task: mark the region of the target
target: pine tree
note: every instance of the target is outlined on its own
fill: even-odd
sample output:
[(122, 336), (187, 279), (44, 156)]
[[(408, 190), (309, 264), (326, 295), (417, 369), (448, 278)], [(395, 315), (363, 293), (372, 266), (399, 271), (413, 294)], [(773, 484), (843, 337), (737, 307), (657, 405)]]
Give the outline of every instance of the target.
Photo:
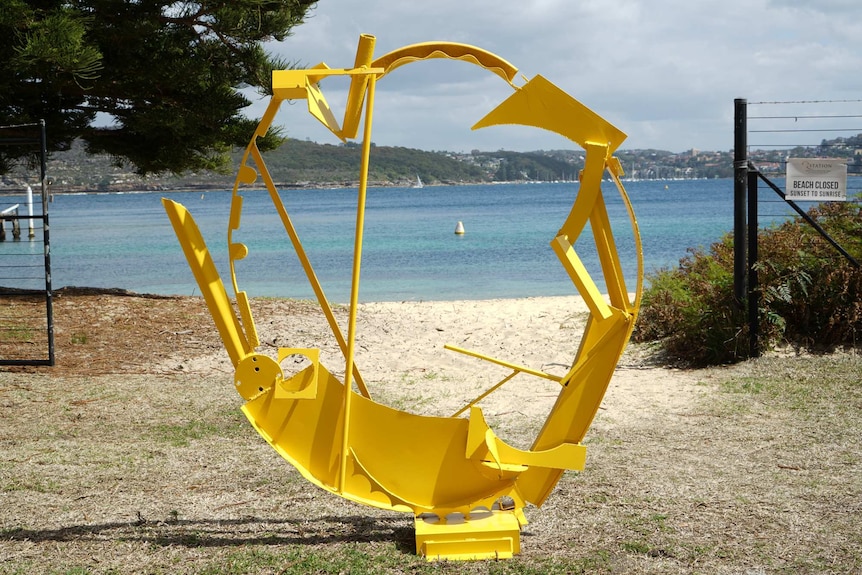
[[(258, 122), (240, 113), (250, 102), (237, 88), (250, 85), (264, 94), (270, 90), (270, 70), (290, 67), (289, 63), (265, 53), (263, 42), (284, 39), (294, 26), (300, 25), (316, 0), (218, 0), (197, 2), (140, 0), (3, 0), (0, 26), (0, 125), (13, 125), (47, 120), (50, 151), (66, 150), (77, 137), (83, 139), (89, 153), (108, 153), (120, 163), (129, 161), (140, 174), (226, 168), (230, 148), (246, 144)], [(0, 148), (0, 174), (29, 151), (6, 146)], [(283, 139), (274, 131), (260, 144), (265, 150), (278, 145)]]

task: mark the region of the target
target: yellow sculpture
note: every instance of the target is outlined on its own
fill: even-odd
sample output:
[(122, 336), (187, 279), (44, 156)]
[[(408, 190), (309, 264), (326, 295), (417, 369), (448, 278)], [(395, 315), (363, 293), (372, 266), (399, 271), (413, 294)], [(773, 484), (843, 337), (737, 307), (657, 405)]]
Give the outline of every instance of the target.
[[(597, 410), (634, 325), (640, 302), (642, 270), (640, 240), (630, 203), (620, 180), (622, 169), (612, 154), (626, 137), (623, 133), (539, 75), (519, 87), (514, 82), (517, 69), (503, 59), (473, 46), (439, 42), (410, 45), (373, 60), (374, 36), (362, 35), (352, 69), (331, 69), (322, 63), (311, 69), (273, 72), (273, 96), (241, 163), (233, 191), (228, 231), (229, 261), (237, 314), (195, 222), (183, 206), (165, 198), (164, 205), (235, 369), (235, 385), (246, 404), (241, 408), (260, 435), (311, 483), (348, 499), (376, 507), (414, 514), (417, 552), (429, 559), (507, 558), (519, 552), (525, 504), (542, 505), (565, 470), (582, 470), (586, 452), (581, 442)], [(515, 92), (472, 128), (516, 123), (551, 130), (580, 145), (587, 152), (577, 197), (551, 245), (590, 310), (587, 327), (570, 370), (561, 377), (447, 345), (449, 350), (464, 353), (513, 369), (508, 376), (449, 418), (414, 415), (373, 401), (355, 363), (356, 320), (373, 106), (376, 82), (401, 65), (431, 58), (452, 58), (474, 63), (502, 77)], [(306, 99), (309, 112), (341, 139), (355, 138), (364, 115), (362, 151), (348, 328), (344, 336), (257, 147), (256, 138), (266, 134), (282, 101)], [(345, 358), (344, 382), (338, 380), (319, 362), (319, 349), (280, 348), (274, 358), (255, 351), (259, 342), (246, 293), (238, 289), (234, 263), (247, 255), (247, 246), (232, 241), (232, 233), (240, 228), (242, 201), (238, 186), (255, 182), (261, 177)], [(487, 424), (477, 403), (520, 372), (560, 382), (560, 393), (530, 450), (519, 450), (501, 441)], [(606, 171), (616, 185), (628, 209), (637, 250), (638, 280), (633, 299), (627, 290), (600, 185)], [(603, 296), (572, 246), (588, 222), (593, 233), (608, 294)], [(350, 86), (343, 120), (340, 125), (325, 99), (319, 82), (331, 76), (350, 76)], [(287, 379), (279, 362), (295, 354), (304, 355), (312, 365)]]

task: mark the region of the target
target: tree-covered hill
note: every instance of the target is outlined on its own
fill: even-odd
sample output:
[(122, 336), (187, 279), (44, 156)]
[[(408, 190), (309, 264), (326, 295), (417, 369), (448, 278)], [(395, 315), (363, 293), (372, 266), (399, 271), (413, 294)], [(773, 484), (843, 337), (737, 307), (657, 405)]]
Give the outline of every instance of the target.
[[(369, 177), (372, 186), (410, 186), (420, 177), (426, 185), (515, 181), (545, 181), (574, 180), (583, 165), (583, 151), (578, 148), (528, 152), (474, 150), (468, 153), (433, 152), (401, 147), (371, 146)], [(177, 176), (172, 174), (140, 176), (131, 165), (119, 162), (106, 155), (88, 155), (82, 142), (76, 142), (69, 151), (53, 153), (48, 163), (48, 172), (55, 194), (67, 191), (101, 191), (163, 189), (225, 189), (233, 186), (236, 169), (244, 151), (236, 148), (231, 154), (230, 167), (224, 172), (200, 171)], [(357, 185), (361, 151), (359, 144), (353, 143), (334, 145), (288, 138), (281, 146), (263, 154), (268, 169), (279, 187), (324, 187)], [(629, 179), (729, 178), (733, 172), (733, 151), (709, 152), (690, 150), (680, 153), (658, 150), (622, 150), (616, 152)], [(862, 134), (856, 137), (825, 141), (818, 146), (798, 147), (788, 150), (752, 150), (749, 157), (765, 172), (783, 173), (785, 157), (847, 157), (851, 174), (862, 174)], [(0, 177), (0, 194), (5, 189), (18, 190), (23, 184), (38, 182), (38, 173), (33, 167), (18, 166), (14, 171)]]
[[(244, 150), (238, 149), (232, 152), (232, 169), (224, 173), (209, 171), (193, 172), (178, 176), (171, 174), (143, 176), (135, 173), (132, 166), (117, 161), (106, 155), (87, 155), (82, 143), (76, 142), (69, 151), (52, 154), (48, 164), (48, 173), (54, 193), (69, 191), (109, 191), (139, 189), (228, 188), (233, 186), (236, 168), (240, 162)], [(331, 145), (293, 139), (289, 139), (277, 149), (262, 154), (267, 168), (278, 186), (349, 186), (358, 184), (361, 149), (358, 144)], [(372, 146), (369, 179), (374, 186), (412, 185), (419, 176), (425, 184), (481, 183), (493, 180), (494, 170), (444, 152), (430, 152), (400, 147)], [(5, 187), (17, 188), (24, 184), (38, 182), (38, 171), (31, 167), (19, 166), (10, 173), (0, 177), (0, 191)]]
[[(264, 160), (274, 180), (283, 184), (295, 184), (345, 182), (352, 183), (357, 180), (360, 163), (361, 148), (358, 144), (350, 143), (343, 145), (320, 145), (312, 142), (290, 139), (276, 150), (264, 154)], [(424, 151), (401, 147), (373, 146), (370, 155), (369, 180), (384, 185), (405, 185), (416, 181), (417, 175), (426, 183), (471, 183), (491, 180), (490, 176), (478, 166), (458, 160), (444, 153)]]

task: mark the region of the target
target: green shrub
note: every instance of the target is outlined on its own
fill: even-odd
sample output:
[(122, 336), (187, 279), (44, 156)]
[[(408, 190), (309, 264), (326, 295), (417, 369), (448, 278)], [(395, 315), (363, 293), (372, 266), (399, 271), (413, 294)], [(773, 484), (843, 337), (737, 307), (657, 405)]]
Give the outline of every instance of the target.
[[(762, 350), (783, 343), (816, 351), (857, 345), (862, 331), (862, 269), (855, 267), (800, 217), (760, 232), (758, 244), (759, 316), (760, 320), (759, 341)], [(648, 276), (639, 320), (634, 333), (635, 342), (659, 341), (669, 360), (691, 366), (730, 363), (746, 359), (749, 353), (747, 315), (733, 297), (733, 237), (729, 234), (711, 246), (708, 252), (692, 248), (675, 269), (663, 269)], [(862, 261), (862, 209), (857, 203), (823, 203), (807, 213), (858, 261)]]

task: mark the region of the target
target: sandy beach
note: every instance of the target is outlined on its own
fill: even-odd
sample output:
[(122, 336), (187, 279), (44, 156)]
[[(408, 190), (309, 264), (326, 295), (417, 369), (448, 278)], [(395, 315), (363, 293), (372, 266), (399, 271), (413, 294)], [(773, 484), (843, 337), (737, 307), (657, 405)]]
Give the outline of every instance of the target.
[[(589, 313), (583, 299), (577, 296), (484, 300), (361, 303), (357, 313), (355, 362), (374, 399), (407, 411), (429, 415), (450, 416), (513, 372), (510, 368), (443, 348), (447, 344), (517, 365), (559, 376), (564, 375), (574, 361)], [(630, 345), (619, 362), (602, 406), (615, 419), (643, 418), (688, 402), (694, 392), (694, 375), (652, 363), (647, 347)], [(322, 364), (343, 379), (345, 359), (323, 315), (313, 302), (260, 299), (251, 302), (263, 352), (274, 356), (277, 347), (320, 348)], [(521, 373), (478, 403), (497, 432), (516, 444), (526, 446), (532, 438), (511, 436), (507, 430), (541, 427), (559, 393), (559, 384), (548, 379)], [(201, 373), (233, 373), (226, 352), (215, 348), (208, 353), (170, 356), (159, 367), (168, 371), (181, 364), (183, 370)], [(343, 335), (348, 334), (348, 311), (345, 305), (334, 308)], [(308, 364), (297, 355), (294, 366), (296, 371)], [(283, 365), (285, 371), (292, 372), (290, 358)], [(178, 332), (187, 331), (184, 325), (176, 325)]]
[[(355, 363), (373, 399), (402, 410), (429, 415), (451, 416), (512, 373), (512, 368), (444, 348), (447, 344), (485, 356), (552, 375), (563, 376), (574, 361), (589, 313), (584, 301), (578, 296), (485, 300), (381, 302), (360, 304), (356, 317)], [(202, 298), (149, 296), (71, 289), (57, 291), (54, 307), (57, 366), (53, 368), (20, 368), (28, 372), (75, 377), (150, 374), (162, 376), (189, 375), (219, 382), (230, 395), (234, 370)], [(631, 421), (680, 408), (693, 400), (699, 374), (654, 363), (649, 346), (630, 344), (619, 362), (599, 412), (599, 422)], [(251, 306), (260, 341), (259, 352), (275, 357), (279, 348), (320, 348), (321, 364), (343, 381), (346, 359), (320, 307), (313, 301), (253, 297)], [(515, 445), (527, 446), (534, 438), (522, 430), (539, 430), (559, 394), (559, 383), (521, 372), (478, 403), (496, 432)], [(345, 340), (349, 330), (349, 307), (333, 305), (334, 316)], [(308, 361), (301, 354), (287, 358), (281, 365), (288, 375), (305, 367)], [(18, 347), (32, 354), (31, 341)], [(10, 358), (11, 349), (0, 350)]]

